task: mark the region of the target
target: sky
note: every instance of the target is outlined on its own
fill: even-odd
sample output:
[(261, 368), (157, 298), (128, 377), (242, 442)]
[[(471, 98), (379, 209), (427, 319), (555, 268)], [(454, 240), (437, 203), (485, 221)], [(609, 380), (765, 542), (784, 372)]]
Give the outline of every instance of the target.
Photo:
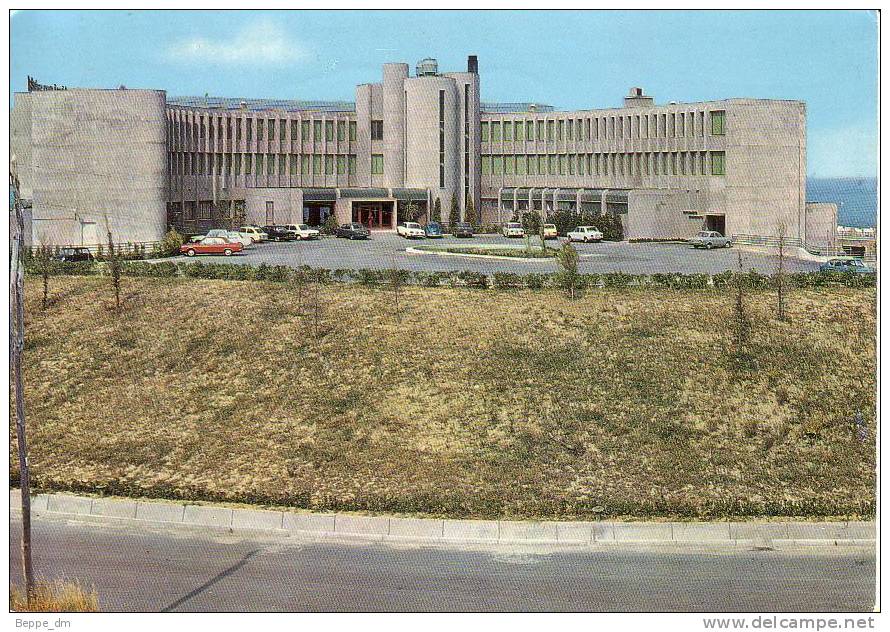
[(619, 106), (631, 86), (641, 86), (660, 103), (711, 100), (737, 97), (803, 100), (808, 106), (808, 175), (820, 177), (876, 176), (878, 148), (878, 16), (867, 11), (668, 11), (551, 11), (442, 11), (263, 11), (17, 11), (11, 17), (11, 92), (26, 90), (27, 74), (43, 83), (82, 87), (119, 87), (165, 89), (169, 96), (215, 96), (353, 101), (355, 84), (380, 81), (382, 62), (406, 62), (412, 66), (427, 55), (438, 59), (440, 71), (465, 71), (467, 54), (478, 54), (483, 101), (528, 101), (551, 104), (560, 109), (586, 109)]

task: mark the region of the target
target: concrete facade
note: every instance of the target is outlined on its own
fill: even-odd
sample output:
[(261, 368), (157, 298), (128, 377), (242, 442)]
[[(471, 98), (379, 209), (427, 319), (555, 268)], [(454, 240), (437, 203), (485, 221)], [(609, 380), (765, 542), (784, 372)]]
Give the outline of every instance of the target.
[(467, 72), (440, 73), (434, 59), (421, 60), (412, 76), (407, 63), (384, 64), (381, 82), (357, 85), (354, 102), (319, 102), (210, 98), (166, 98), (165, 92), (144, 90), (54, 90), (16, 94), (12, 117), (12, 141), (24, 197), (31, 199), (35, 242), (85, 244), (104, 239), (105, 216), (119, 241), (159, 240), (169, 223), (188, 233), (239, 223), (320, 223), (333, 214), (338, 222), (361, 221), (374, 229), (393, 229), (412, 203), (426, 218), (438, 198), (446, 222), (453, 199), (463, 218), (497, 224), (532, 209), (546, 216), (558, 210), (619, 215), (629, 239), (688, 238), (703, 228), (719, 230), (741, 243), (773, 238), (783, 224), (788, 240), (797, 245), (821, 249), (831, 231), (832, 213), (823, 207), (806, 205), (806, 110), (803, 101), (740, 99), (659, 105), (639, 88), (633, 88), (620, 108), (562, 112), (541, 104), (482, 104), (477, 60), (469, 57)]

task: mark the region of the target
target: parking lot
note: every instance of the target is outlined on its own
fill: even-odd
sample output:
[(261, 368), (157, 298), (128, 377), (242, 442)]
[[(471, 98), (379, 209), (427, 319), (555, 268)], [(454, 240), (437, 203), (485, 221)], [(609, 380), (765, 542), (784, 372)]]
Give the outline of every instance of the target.
[[(327, 269), (397, 268), (415, 271), (451, 271), (468, 270), (491, 274), (495, 272), (552, 272), (558, 269), (557, 261), (548, 259), (508, 260), (462, 256), (447, 256), (433, 253), (415, 254), (406, 252), (406, 248), (420, 244), (451, 245), (470, 245), (493, 244), (518, 246), (524, 244), (524, 239), (510, 239), (495, 235), (483, 235), (468, 239), (453, 238), (408, 240), (388, 232), (374, 232), (368, 240), (350, 240), (325, 237), (319, 240), (290, 242), (266, 242), (255, 244), (243, 253), (229, 257), (205, 256), (182, 260), (216, 261), (249, 265), (285, 265), (294, 267), (302, 265)], [(589, 244), (575, 243), (580, 255), (579, 270), (584, 273), (621, 272), (643, 274), (675, 272), (688, 273), (715, 273), (738, 267), (738, 252), (742, 251), (744, 268), (769, 273), (776, 269), (776, 257), (735, 246), (727, 249), (697, 250), (684, 243), (649, 243), (602, 242)], [(786, 262), (787, 271), (806, 271), (818, 269), (818, 263), (789, 258)], [(560, 241), (548, 241), (549, 246), (559, 247)]]

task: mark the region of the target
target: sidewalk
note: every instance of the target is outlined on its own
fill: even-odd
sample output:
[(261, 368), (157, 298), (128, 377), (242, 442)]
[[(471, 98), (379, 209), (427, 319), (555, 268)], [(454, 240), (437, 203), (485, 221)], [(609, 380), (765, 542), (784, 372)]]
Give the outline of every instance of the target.
[[(413, 541), (433, 543), (514, 544), (552, 544), (582, 546), (629, 543), (672, 544), (720, 544), (731, 546), (820, 545), (824, 546), (874, 545), (876, 530), (874, 521), (800, 522), (558, 522), (430, 519), (263, 510), (204, 504), (200, 505), (149, 500), (114, 499), (63, 494), (41, 494), (31, 498), (32, 515), (39, 516), (45, 514), (97, 517), (130, 522), (189, 526), (244, 533), (265, 532), (320, 537), (345, 537), (384, 541)], [(20, 493), (18, 489), (10, 489), (10, 512), (20, 513)]]

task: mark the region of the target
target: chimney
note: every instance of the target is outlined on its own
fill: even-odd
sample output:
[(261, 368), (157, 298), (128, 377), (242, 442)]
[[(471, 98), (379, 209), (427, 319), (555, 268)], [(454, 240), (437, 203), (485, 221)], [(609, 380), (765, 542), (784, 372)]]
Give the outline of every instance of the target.
[(478, 59), (476, 55), (468, 55), (467, 69), (467, 73), (478, 74)]
[(624, 99), (624, 107), (650, 107), (654, 105), (654, 97), (645, 95), (643, 89), (639, 87), (633, 87)]

